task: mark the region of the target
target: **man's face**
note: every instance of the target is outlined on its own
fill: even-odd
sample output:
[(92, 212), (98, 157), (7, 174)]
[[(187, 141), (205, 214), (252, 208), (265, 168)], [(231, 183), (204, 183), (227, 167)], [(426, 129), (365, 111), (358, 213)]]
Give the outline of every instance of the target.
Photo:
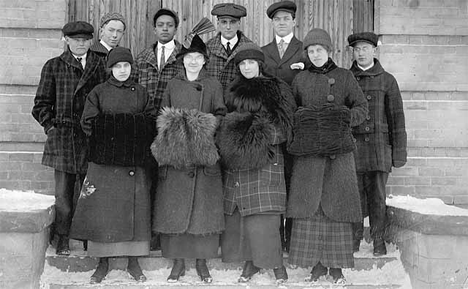
[(121, 21), (117, 20), (112, 20), (103, 25), (103, 26), (100, 30), (101, 40), (111, 47), (114, 48), (119, 44), (121, 39), (122, 39), (125, 29), (124, 25)]
[(376, 47), (375, 47), (371, 44), (367, 42), (358, 42), (354, 45), (353, 50), (353, 54), (354, 58), (359, 65), (365, 68), (370, 66), (373, 62), (374, 56), (376, 51)]
[(284, 11), (278, 11), (274, 16), (272, 20), (274, 30), (275, 34), (281, 37), (287, 36), (288, 35), (293, 32), (294, 26), (295, 28), (296, 23), (292, 16), (292, 14)]
[(177, 31), (177, 27), (176, 27), (174, 18), (168, 15), (162, 15), (157, 18), (154, 29), (154, 32), (159, 42), (163, 44), (167, 43), (173, 39)]
[(221, 33), (221, 34), (225, 39), (229, 40), (235, 37), (238, 30), (239, 30), (240, 26), (240, 19), (234, 18), (227, 16), (223, 16), (218, 18), (217, 25), (218, 23), (218, 29)]
[(92, 39), (87, 39), (79, 37), (80, 38), (74, 38), (67, 36), (66, 35), (65, 40), (66, 42), (69, 47), (69, 48), (74, 55), (81, 56), (87, 53), (92, 43)]

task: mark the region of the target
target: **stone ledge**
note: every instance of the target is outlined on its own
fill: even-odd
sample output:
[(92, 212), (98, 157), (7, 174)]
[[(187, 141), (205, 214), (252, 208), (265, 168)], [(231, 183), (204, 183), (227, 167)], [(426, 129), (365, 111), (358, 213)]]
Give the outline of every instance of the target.
[(54, 207), (52, 206), (44, 210), (40, 210), (31, 212), (8, 212), (0, 211), (0, 232), (29, 233), (34, 233), (43, 231), (46, 228), (54, 221)]

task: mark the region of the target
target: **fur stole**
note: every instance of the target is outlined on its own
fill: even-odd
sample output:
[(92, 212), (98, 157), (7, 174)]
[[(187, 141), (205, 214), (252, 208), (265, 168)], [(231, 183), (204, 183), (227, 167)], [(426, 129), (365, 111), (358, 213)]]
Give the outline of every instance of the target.
[(155, 134), (154, 118), (153, 118), (142, 113), (134, 114), (120, 113), (122, 114), (100, 114), (93, 120), (93, 132), (90, 138), (90, 150), (89, 161), (99, 164), (108, 165), (131, 166), (143, 166), (150, 155), (149, 147)]
[(225, 169), (234, 170), (260, 168), (267, 164), (274, 155), (270, 143), (271, 143), (272, 127), (271, 123), (268, 119), (261, 117), (257, 114), (253, 114), (248, 112), (241, 113), (235, 112), (231, 112), (225, 116), (220, 126), (216, 136), (217, 143), (220, 151), (222, 165)]
[(194, 109), (189, 110), (169, 107), (163, 107), (157, 119), (157, 123), (158, 133), (151, 146), (151, 150), (153, 155), (160, 166), (166, 165), (170, 165), (178, 169), (193, 166), (208, 166), (213, 165), (219, 160), (219, 155), (214, 140), (214, 134), (218, 124), (215, 116), (209, 113), (204, 113)]
[(225, 100), (228, 112), (236, 111), (241, 113), (248, 112), (258, 114), (268, 119), (275, 124), (283, 128), (289, 141), (292, 132), (293, 114), (295, 107), (295, 101), (290, 87), (284, 82), (278, 78), (272, 77), (264, 77), (262, 76), (249, 79), (239, 75), (227, 88)]

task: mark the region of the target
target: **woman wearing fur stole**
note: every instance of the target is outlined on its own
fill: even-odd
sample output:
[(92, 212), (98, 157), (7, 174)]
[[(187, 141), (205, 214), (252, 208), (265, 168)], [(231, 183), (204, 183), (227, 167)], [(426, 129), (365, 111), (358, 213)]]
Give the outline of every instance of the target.
[(95, 87), (89, 94), (86, 100), (81, 122), (82, 129), (89, 138), (90, 150), (88, 170), (78, 201), (71, 228), (71, 238), (88, 240), (88, 255), (100, 258), (98, 266), (91, 278), (91, 283), (100, 283), (109, 271), (108, 257), (129, 256), (127, 271), (136, 280), (142, 282), (147, 280), (139, 265), (137, 256), (149, 255), (150, 227), (150, 197), (149, 193), (150, 179), (147, 160), (151, 157), (149, 148), (155, 134), (155, 121), (156, 111), (152, 106), (145, 88), (135, 83), (129, 78), (133, 59), (129, 49), (118, 47), (110, 51), (107, 60), (107, 66), (112, 70), (112, 75), (106, 82)]
[(332, 45), (330, 35), (324, 29), (312, 29), (303, 40), (303, 49), (312, 63), (308, 69), (299, 73), (295, 78), (292, 86), (298, 109), (294, 116), (293, 140), (288, 145), (288, 151), (295, 156), (293, 166), (287, 216), (294, 218), (288, 263), (304, 267), (313, 267), (312, 272), (305, 281), (317, 282), (321, 276), (330, 275), (333, 282), (340, 284), (346, 282), (342, 273), (342, 268), (349, 268), (354, 266), (352, 234), (352, 223), (361, 219), (361, 212), (353, 152), (355, 146), (350, 128), (363, 122), (367, 115), (367, 102), (357, 82), (349, 70), (337, 67), (331, 58)]
[(196, 259), (196, 272), (204, 283), (211, 283), (212, 279), (206, 264), (206, 259), (218, 257), (219, 236), (224, 229), (222, 181), (218, 150), (215, 144), (214, 134), (221, 118), (226, 114), (226, 108), (224, 104), (222, 86), (216, 78), (208, 75), (204, 67), (208, 60), (207, 49), (201, 38), (196, 34), (188, 47), (184, 45), (177, 57), (184, 64), (184, 70), (169, 82), (163, 97), (160, 114), (157, 120), (158, 134), (151, 147), (152, 152), (159, 165), (159, 175), (155, 200), (153, 231), (161, 234), (162, 257), (173, 259), (173, 266), (167, 282), (177, 282), (185, 273), (185, 258)]
[(282, 261), (282, 251), (279, 228), (280, 224), (280, 215), (285, 212), (286, 196), (284, 173), (284, 161), (280, 144), (286, 141), (291, 135), (293, 113), (295, 105), (291, 90), (287, 84), (278, 78), (268, 76), (263, 73), (264, 61), (264, 54), (258, 46), (252, 43), (243, 45), (235, 57), (235, 62), (238, 68), (238, 76), (225, 90), (225, 102), (229, 112), (224, 119), (217, 134), (217, 142), (219, 146), (223, 168), (224, 206), (226, 229), (221, 238), (222, 256), (224, 262), (234, 262), (245, 261), (243, 271), (238, 281), (247, 282), (262, 268), (273, 269), (277, 282), (281, 283), (287, 280), (288, 276)]

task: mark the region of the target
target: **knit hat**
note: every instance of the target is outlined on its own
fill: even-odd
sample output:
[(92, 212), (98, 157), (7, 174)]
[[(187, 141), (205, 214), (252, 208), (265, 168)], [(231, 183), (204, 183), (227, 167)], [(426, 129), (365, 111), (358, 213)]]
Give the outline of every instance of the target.
[(107, 67), (111, 68), (114, 65), (119, 62), (129, 62), (131, 65), (133, 62), (133, 58), (131, 52), (128, 48), (121, 47), (117, 47), (109, 51), (107, 58)]
[(313, 45), (321, 45), (327, 49), (329, 51), (331, 51), (333, 46), (331, 40), (330, 36), (327, 31), (324, 30), (319, 28), (315, 28), (311, 30), (307, 33), (307, 34), (303, 40), (303, 50), (307, 49), (308, 46)]
[(264, 62), (264, 54), (260, 47), (254, 43), (246, 43), (241, 46), (240, 46), (238, 51), (234, 58), (235, 62), (236, 66), (237, 65), (241, 62), (246, 59), (253, 59), (255, 60)]
[(178, 27), (179, 23), (179, 19), (178, 14), (174, 11), (167, 8), (160, 8), (155, 14), (153, 20), (153, 24), (154, 28), (156, 26), (156, 22), (159, 17), (163, 15), (167, 15), (173, 18), (175, 23), (176, 28)]
[(114, 12), (109, 12), (102, 16), (100, 23), (100, 27), (102, 28), (105, 24), (112, 20), (116, 20), (122, 22), (124, 26), (124, 30), (126, 29), (126, 25), (125, 18), (120, 13)]
[(93, 37), (94, 27), (90, 24), (86, 22), (82, 21), (77, 21), (73, 22), (70, 22), (64, 25), (62, 29), (64, 36), (67, 36), (73, 38), (77, 38), (92, 39)]
[(348, 42), (350, 46), (354, 46), (357, 42), (366, 42), (371, 44), (376, 47), (377, 47), (378, 41), (378, 37), (375, 33), (371, 32), (363, 32), (359, 33), (355, 33), (351, 35), (348, 36)]

